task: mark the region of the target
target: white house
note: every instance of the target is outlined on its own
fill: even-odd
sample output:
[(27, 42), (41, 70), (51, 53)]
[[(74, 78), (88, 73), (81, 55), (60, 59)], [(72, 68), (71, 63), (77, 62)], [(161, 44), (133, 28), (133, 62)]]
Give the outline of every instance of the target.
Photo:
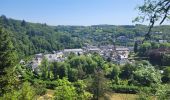
[(66, 55), (69, 55), (71, 53), (75, 53), (76, 55), (81, 54), (83, 54), (84, 50), (83, 52), (83, 49), (64, 49), (63, 53)]

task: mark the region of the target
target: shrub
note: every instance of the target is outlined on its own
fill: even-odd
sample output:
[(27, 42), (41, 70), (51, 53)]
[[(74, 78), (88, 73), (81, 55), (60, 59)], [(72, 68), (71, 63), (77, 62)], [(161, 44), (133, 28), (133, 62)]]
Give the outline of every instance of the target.
[(120, 93), (138, 93), (140, 89), (138, 88), (140, 87), (135, 86), (121, 85), (112, 85), (112, 87), (110, 87), (114, 90), (113, 91)]
[(47, 90), (46, 89), (46, 85), (43, 83), (34, 83), (34, 84), (36, 95), (45, 95)]

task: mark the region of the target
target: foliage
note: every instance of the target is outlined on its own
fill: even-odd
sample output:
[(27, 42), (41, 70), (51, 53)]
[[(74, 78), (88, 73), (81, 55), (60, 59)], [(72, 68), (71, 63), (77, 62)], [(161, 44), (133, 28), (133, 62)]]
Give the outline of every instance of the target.
[(76, 91), (78, 95), (77, 99), (80, 100), (88, 100), (92, 98), (93, 96), (93, 95), (85, 90), (87, 86), (86, 85), (84, 82), (85, 81), (79, 80), (78, 81), (74, 83), (74, 87), (76, 88)]
[(151, 48), (151, 43), (147, 42), (146, 42), (142, 44), (141, 43), (139, 50), (139, 55), (143, 56), (146, 55), (147, 55), (147, 53)]
[(85, 86), (82, 81), (79, 81), (74, 84), (73, 84), (70, 82), (65, 78), (57, 80), (58, 86), (56, 88), (55, 96), (55, 100), (77, 100), (75, 99), (80, 100), (88, 100), (93, 97), (92, 96), (89, 92), (87, 92), (84, 90)]
[(54, 62), (52, 65), (52, 72), (54, 76), (54, 79), (57, 79), (58, 77), (62, 79), (64, 77), (68, 77), (68, 64), (61, 62)]
[(25, 82), (24, 82), (19, 90), (13, 90), (5, 94), (4, 95), (2, 98), (2, 100), (34, 100), (35, 98), (35, 92), (34, 88), (29, 84), (31, 83)]
[(93, 98), (98, 100), (100, 98), (98, 97), (104, 96), (104, 93), (108, 90), (108, 86), (106, 78), (104, 77), (104, 73), (101, 71), (103, 70), (97, 69), (94, 74), (93, 78), (91, 79), (93, 79), (92, 83), (90, 87), (90, 91), (93, 93), (94, 97)]
[(162, 80), (164, 83), (170, 83), (170, 67), (166, 67), (165, 69), (164, 67)]
[(63, 80), (61, 79), (58, 80), (58, 85), (56, 89), (55, 96), (55, 100), (75, 100), (77, 96), (75, 87), (70, 83), (72, 82), (69, 82), (65, 77)]
[(139, 98), (138, 96), (137, 100), (152, 100), (153, 98), (152, 97), (152, 93), (150, 92), (151, 91), (146, 88), (142, 88), (144, 89), (141, 89), (139, 93)]
[(35, 98), (35, 90), (34, 89), (29, 82), (24, 82), (21, 89), (20, 90), (19, 100), (31, 100)]
[(150, 39), (151, 30), (156, 23), (159, 22), (161, 24), (167, 19), (169, 19), (169, 15), (170, 5), (169, 7), (170, 1), (168, 0), (144, 0), (144, 4), (138, 7), (138, 9), (141, 13), (141, 16), (140, 16), (135, 19), (136, 21), (140, 21), (144, 22), (145, 21), (149, 21), (149, 28), (148, 32), (145, 36), (145, 39)]
[(138, 82), (136, 84), (140, 86), (151, 86), (155, 84), (160, 84), (161, 82), (161, 76), (159, 71), (155, 69), (152, 65), (146, 65), (140, 64), (137, 66), (137, 70), (135, 71), (134, 72), (134, 78), (135, 82)]
[(134, 52), (137, 53), (138, 51), (138, 45), (137, 40), (134, 45)]
[(164, 85), (159, 85), (157, 89), (156, 95), (157, 95), (159, 100), (169, 100), (170, 98), (170, 86), (166, 84)]
[(170, 62), (170, 54), (163, 54), (162, 61), (162, 65), (167, 66), (169, 66), (170, 64), (169, 60)]
[[(136, 25), (123, 25), (119, 26), (111, 25), (103, 25), (83, 26), (50, 26), (42, 24), (36, 23), (30, 23), (23, 20), (21, 21), (8, 18), (6, 16), (2, 15), (0, 18), (0, 23), (2, 27), (11, 32), (12, 40), (20, 58), (24, 58), (26, 56), (32, 55), (36, 53), (52, 52), (54, 50), (60, 50), (66, 48), (79, 48), (86, 45), (84, 44), (86, 43), (94, 45), (105, 45), (109, 44), (133, 46), (134, 44), (134, 40), (140, 41), (143, 37), (147, 30), (147, 26), (138, 24)], [(152, 38), (156, 41), (163, 39), (161, 38), (164, 37), (166, 38), (162, 38), (169, 41), (170, 40), (170, 36), (169, 31), (170, 27), (167, 25), (163, 26), (156, 26), (153, 30), (154, 33), (162, 31), (162, 34), (155, 34)], [(120, 41), (119, 37), (121, 37), (122, 36), (126, 38)]]
[(125, 64), (121, 69), (120, 78), (123, 79), (132, 79), (133, 77), (133, 72), (137, 69), (134, 67), (137, 67), (133, 65), (128, 63), (129, 64)]
[(169, 45), (170, 43), (164, 43), (148, 42), (144, 42), (144, 43), (140, 45), (138, 52), (137, 52), (140, 57), (148, 57), (150, 62), (154, 65), (166, 66), (170, 65), (169, 60), (170, 59), (169, 52), (170, 48)]
[(14, 87), (15, 89), (15, 85), (17, 85), (17, 80), (15, 72), (15, 68), (17, 60), (16, 52), (15, 51), (12, 43), (11, 40), (9, 32), (4, 29), (0, 27), (0, 94), (2, 95), (3, 93), (11, 91)]
[(34, 82), (33, 86), (35, 87), (35, 91), (36, 95), (45, 95), (47, 91), (45, 83), (42, 83)]
[(140, 89), (138, 86), (134, 86), (124, 85), (117, 85), (113, 84), (111, 87), (113, 91), (120, 93), (138, 93)]
[(119, 66), (112, 66), (112, 70), (109, 76), (113, 81), (114, 79), (115, 84), (119, 84), (119, 77), (120, 71)]

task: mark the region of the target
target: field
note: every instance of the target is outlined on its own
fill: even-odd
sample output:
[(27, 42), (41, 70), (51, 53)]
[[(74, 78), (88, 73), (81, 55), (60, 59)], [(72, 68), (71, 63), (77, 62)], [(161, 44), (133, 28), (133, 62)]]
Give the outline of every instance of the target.
[(135, 94), (130, 94), (116, 93), (108, 93), (104, 95), (106, 96), (99, 99), (102, 100), (137, 100), (135, 99), (139, 96)]
[[(108, 93), (104, 95), (106, 95), (105, 98), (106, 97), (110, 100), (134, 100), (139, 96), (134, 94), (129, 94), (115, 93)], [(47, 90), (47, 93), (45, 95), (38, 97), (38, 100), (51, 100), (53, 98), (54, 90)], [(102, 98), (101, 96), (100, 100), (105, 100), (103, 96)]]
[[(137, 94), (131, 94), (117, 93), (107, 93), (106, 92), (105, 97), (100, 97), (99, 100), (135, 100), (139, 97), (138, 96)], [(47, 90), (47, 93), (45, 95), (41, 96), (38, 97), (37, 100), (52, 100), (53, 99), (54, 91), (55, 90)], [(154, 97), (153, 100), (155, 100)]]

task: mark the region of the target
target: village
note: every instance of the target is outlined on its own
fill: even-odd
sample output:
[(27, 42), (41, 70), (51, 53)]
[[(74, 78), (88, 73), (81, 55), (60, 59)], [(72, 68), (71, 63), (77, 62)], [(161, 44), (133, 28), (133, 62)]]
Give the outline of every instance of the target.
[[(29, 62), (28, 66), (30, 66), (33, 71), (37, 68), (38, 68), (39, 64), (40, 66), (42, 61), (45, 57), (46, 58), (48, 62), (61, 62), (65, 61), (70, 54), (73, 53), (76, 55), (84, 55), (82, 54), (90, 55), (94, 53), (98, 53), (101, 56), (106, 60), (112, 62), (116, 64), (122, 65), (129, 62), (128, 55), (129, 57), (129, 53), (133, 51), (133, 47), (113, 46), (115, 45), (98, 46), (88, 45), (82, 48), (70, 49), (66, 49), (58, 51), (53, 51), (53, 53), (45, 54), (41, 53), (37, 54), (35, 54), (34, 58)], [(20, 62), (21, 63), (25, 63), (22, 59)]]
[[(106, 60), (115, 64), (122, 65), (126, 64), (127, 63), (132, 63), (133, 61), (133, 60), (129, 58), (129, 54), (134, 51), (134, 47), (129, 46), (125, 45), (124, 46), (110, 45), (101, 45), (99, 46), (87, 44), (85, 42), (85, 46), (81, 48), (66, 49), (55, 51), (52, 52), (54, 53), (43, 53), (35, 54), (33, 59), (26, 65), (30, 67), (34, 71), (41, 63), (44, 57), (45, 58), (46, 58), (48, 62), (61, 62), (65, 61), (70, 54), (73, 53), (76, 55), (82, 55), (84, 54), (89, 55), (94, 53), (98, 53), (101, 56)], [(117, 42), (118, 41), (125, 44), (128, 42), (129, 38), (128, 38), (124, 36), (120, 36), (117, 38)], [(160, 43), (167, 43), (167, 40), (161, 40), (157, 41), (153, 41), (153, 42)], [(140, 39), (139, 41), (135, 41), (139, 44), (141, 44), (141, 43)], [(20, 63), (25, 63), (25, 61), (21, 60)], [(158, 31), (157, 33), (159, 33)]]

